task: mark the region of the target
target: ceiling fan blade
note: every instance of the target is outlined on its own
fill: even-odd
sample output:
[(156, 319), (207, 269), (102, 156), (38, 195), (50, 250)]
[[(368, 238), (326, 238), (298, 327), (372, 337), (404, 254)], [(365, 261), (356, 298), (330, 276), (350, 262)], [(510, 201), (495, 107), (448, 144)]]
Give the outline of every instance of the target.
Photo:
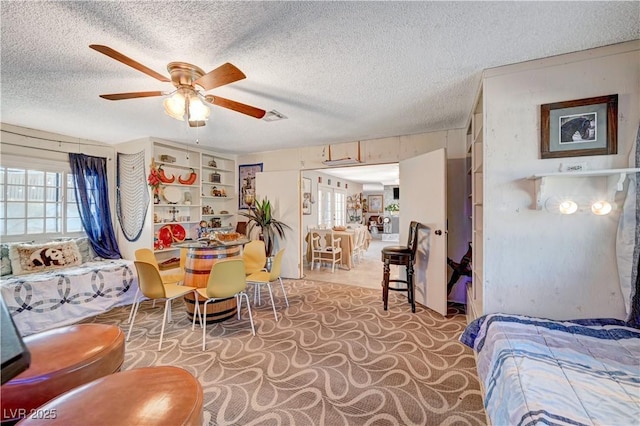
[(206, 101), (212, 104), (248, 115), (259, 119), (263, 118), (266, 113), (266, 111), (255, 107), (240, 103), (235, 101), (220, 97), (211, 95), (207, 95), (205, 98)]
[(246, 75), (236, 67), (230, 63), (226, 63), (202, 76), (193, 82), (198, 85), (202, 86), (205, 90), (209, 90), (246, 78)]
[(146, 74), (160, 81), (165, 82), (170, 82), (171, 80), (164, 76), (149, 68), (126, 56), (118, 52), (107, 46), (101, 45), (97, 45), (93, 44), (88, 46), (89, 47), (114, 59), (120, 62)]
[(137, 98), (150, 97), (161, 96), (165, 95), (165, 92), (159, 91), (150, 91), (146, 92), (136, 92), (124, 93), (110, 94), (100, 95), (101, 98), (109, 100), (120, 100)]

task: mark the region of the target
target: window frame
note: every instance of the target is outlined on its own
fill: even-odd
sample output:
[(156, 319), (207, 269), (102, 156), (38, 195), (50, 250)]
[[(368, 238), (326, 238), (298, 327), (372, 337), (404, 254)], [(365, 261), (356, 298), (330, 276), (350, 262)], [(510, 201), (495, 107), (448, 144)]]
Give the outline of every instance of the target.
[[(74, 219), (79, 219), (80, 215), (74, 193), (70, 195), (68, 191), (74, 191), (75, 184), (69, 188), (68, 183), (69, 176), (72, 176), (69, 162), (29, 158), (13, 155), (3, 155), (0, 164), (1, 168), (0, 173), (4, 173), (1, 189), (3, 198), (0, 202), (0, 209), (2, 209), (2, 215), (0, 219), (4, 225), (0, 230), (0, 237), (3, 242), (11, 242), (32, 241), (41, 242), (59, 238), (74, 238), (86, 236), (84, 230), (68, 232), (70, 216), (66, 213), (72, 208), (79, 213)], [(59, 213), (54, 217), (61, 222), (61, 231), (55, 232), (28, 233), (25, 225), (25, 233), (8, 235), (7, 230), (7, 190), (6, 169), (16, 169), (26, 171), (32, 170), (40, 172), (57, 173), (61, 174), (60, 184), (55, 187), (60, 189), (62, 194), (58, 199), (61, 204)], [(29, 219), (29, 202), (28, 195), (25, 195), (25, 219)], [(27, 180), (24, 185), (27, 192), (29, 184)], [(30, 201), (35, 203), (40, 201)]]

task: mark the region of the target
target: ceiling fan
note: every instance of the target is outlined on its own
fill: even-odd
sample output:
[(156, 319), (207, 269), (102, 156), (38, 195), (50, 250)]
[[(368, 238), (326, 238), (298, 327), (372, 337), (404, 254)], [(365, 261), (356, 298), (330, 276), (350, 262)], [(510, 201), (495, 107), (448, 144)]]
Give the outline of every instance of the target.
[(259, 119), (265, 117), (266, 111), (252, 106), (217, 96), (203, 94), (203, 92), (246, 78), (246, 75), (231, 63), (226, 63), (207, 73), (197, 66), (183, 62), (171, 62), (166, 66), (171, 77), (170, 79), (107, 46), (91, 44), (89, 47), (162, 82), (171, 82), (175, 88), (172, 92), (154, 91), (107, 94), (100, 95), (101, 99), (116, 100), (171, 95), (163, 101), (165, 112), (172, 117), (182, 121), (186, 118), (191, 127), (200, 127), (205, 125), (210, 112), (205, 102), (235, 111)]

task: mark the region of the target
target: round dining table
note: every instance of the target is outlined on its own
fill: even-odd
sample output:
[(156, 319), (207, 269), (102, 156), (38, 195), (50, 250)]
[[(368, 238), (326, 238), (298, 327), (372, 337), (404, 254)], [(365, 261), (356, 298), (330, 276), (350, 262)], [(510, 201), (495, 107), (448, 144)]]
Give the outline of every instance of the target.
[[(201, 288), (206, 287), (213, 265), (222, 260), (241, 257), (243, 245), (250, 241), (245, 238), (230, 241), (202, 240), (186, 242), (175, 245), (175, 247), (186, 248), (187, 252), (185, 267), (184, 285)], [(196, 311), (195, 304), (199, 304), (200, 312), (204, 314), (203, 319), (209, 324), (221, 322), (231, 318), (237, 313), (237, 303), (234, 297), (223, 299), (207, 304), (207, 311), (203, 313), (204, 299), (198, 296), (198, 300), (195, 300), (194, 294), (190, 293), (184, 297), (188, 317), (191, 321)]]

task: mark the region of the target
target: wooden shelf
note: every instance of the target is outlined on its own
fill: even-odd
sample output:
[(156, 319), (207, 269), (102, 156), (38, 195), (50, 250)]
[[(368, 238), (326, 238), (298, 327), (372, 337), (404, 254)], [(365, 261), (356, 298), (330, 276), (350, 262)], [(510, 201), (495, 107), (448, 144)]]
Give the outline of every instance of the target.
[(207, 170), (213, 172), (218, 172), (229, 173), (233, 173), (233, 170), (230, 170), (218, 167), (212, 167), (203, 165), (202, 168), (203, 170)]

